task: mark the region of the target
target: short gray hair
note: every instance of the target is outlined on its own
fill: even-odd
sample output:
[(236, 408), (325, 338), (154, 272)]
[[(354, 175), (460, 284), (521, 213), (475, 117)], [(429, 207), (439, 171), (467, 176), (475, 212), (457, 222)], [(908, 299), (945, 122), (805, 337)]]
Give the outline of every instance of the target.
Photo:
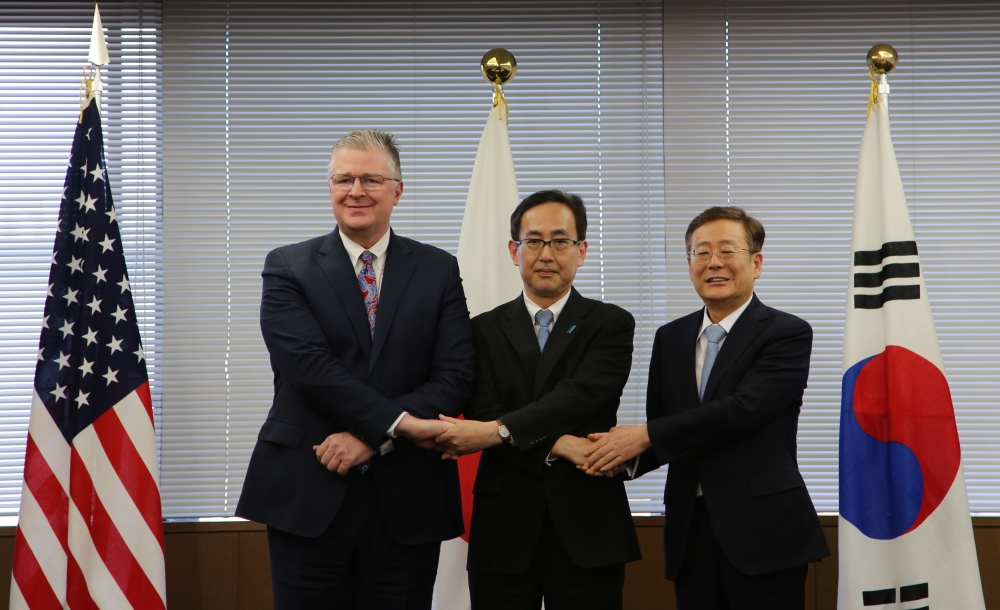
[(376, 149), (384, 151), (389, 158), (390, 170), (395, 175), (386, 177), (401, 179), (400, 158), (396, 139), (390, 132), (374, 129), (359, 129), (340, 138), (333, 147), (328, 164), (328, 177), (332, 177), (334, 156), (338, 149), (343, 148), (358, 150), (371, 150)]

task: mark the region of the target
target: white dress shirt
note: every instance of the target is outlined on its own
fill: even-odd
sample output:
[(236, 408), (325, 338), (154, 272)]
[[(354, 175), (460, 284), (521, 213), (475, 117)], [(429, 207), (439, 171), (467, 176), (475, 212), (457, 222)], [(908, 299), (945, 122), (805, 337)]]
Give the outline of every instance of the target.
[(347, 251), (349, 257), (353, 262), (355, 271), (355, 275), (359, 275), (364, 264), (361, 258), (364, 251), (369, 250), (373, 255), (372, 265), (374, 269), (376, 280), (376, 297), (381, 294), (382, 280), (383, 272), (385, 265), (386, 254), (391, 230), (387, 230), (385, 234), (374, 244), (369, 248), (365, 248), (353, 241), (344, 234), (343, 231), (339, 231), (344, 246)]
[[(551, 333), (571, 293), (571, 289), (561, 298), (547, 308), (554, 316), (549, 326), (549, 331)], [(530, 317), (533, 323), (534, 330), (537, 338), (540, 328), (535, 318), (537, 312), (542, 310), (543, 308), (530, 299), (526, 293), (523, 293), (523, 298)]]

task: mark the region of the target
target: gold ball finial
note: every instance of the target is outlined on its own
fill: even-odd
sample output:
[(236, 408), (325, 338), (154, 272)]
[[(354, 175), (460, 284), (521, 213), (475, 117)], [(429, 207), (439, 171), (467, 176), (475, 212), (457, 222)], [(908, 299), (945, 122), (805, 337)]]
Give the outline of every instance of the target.
[(878, 74), (886, 74), (894, 69), (898, 62), (898, 55), (895, 49), (889, 44), (884, 43), (875, 45), (868, 51), (867, 58), (867, 62), (872, 71)]
[(517, 65), (515, 57), (508, 50), (501, 48), (494, 48), (483, 55), (481, 62), (481, 70), (485, 79), (490, 83), (503, 85), (513, 79), (517, 71)]

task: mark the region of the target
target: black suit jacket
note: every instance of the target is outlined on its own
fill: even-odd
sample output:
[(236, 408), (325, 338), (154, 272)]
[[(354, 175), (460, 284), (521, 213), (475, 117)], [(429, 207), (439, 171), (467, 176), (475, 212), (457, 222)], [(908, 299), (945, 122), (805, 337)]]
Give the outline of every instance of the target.
[(372, 339), (354, 266), (336, 229), (332, 234), (270, 251), (264, 266), (260, 324), (274, 373), (275, 397), (251, 458), (236, 514), (300, 536), (317, 536), (330, 525), (353, 481), (360, 476), (373, 477), (382, 514), (392, 537), (401, 544), (416, 544), (453, 538), (463, 531), (456, 463), (442, 460), (439, 452), (420, 449), (404, 438), (396, 438), (394, 452), (373, 458), (369, 473), (352, 472), (343, 477), (322, 467), (312, 448), (332, 433), (348, 431), (373, 448), (380, 447), (390, 426), (404, 410), (420, 418), (436, 418), (439, 413), (457, 417), (470, 398), (474, 371), (471, 326), (456, 259), (442, 250), (391, 234), (379, 297), (375, 333)]
[(796, 451), (797, 422), (808, 375), (813, 331), (806, 321), (764, 305), (754, 296), (724, 341), (708, 379), (704, 400), (699, 401), (694, 358), (703, 309), (672, 322), (657, 330), (651, 358), (647, 399), (648, 432), (653, 447), (641, 457), (639, 473), (670, 463), (665, 495), (664, 553), (666, 578), (674, 579), (678, 574), (694, 507), (696, 487), (700, 481), (707, 513), (718, 542), (735, 567), (746, 574), (755, 575), (816, 561), (830, 554), (816, 512), (797, 466)]
[(640, 552), (622, 480), (588, 476), (566, 460), (558, 459), (549, 467), (545, 461), (556, 440), (564, 434), (582, 436), (614, 427), (621, 393), (629, 376), (633, 346), (634, 321), (632, 315), (616, 306), (584, 298), (574, 288), (549, 337), (544, 352), (540, 351), (532, 322), (522, 297), (473, 318), (476, 352), (476, 389), (467, 417), (484, 421), (502, 419), (517, 444), (492, 447), (482, 452), (476, 482), (468, 561), (468, 570), (499, 574), (516, 574), (526, 569), (533, 556), (546, 510), (550, 515), (558, 537), (573, 560), (582, 567), (596, 567), (640, 559)]

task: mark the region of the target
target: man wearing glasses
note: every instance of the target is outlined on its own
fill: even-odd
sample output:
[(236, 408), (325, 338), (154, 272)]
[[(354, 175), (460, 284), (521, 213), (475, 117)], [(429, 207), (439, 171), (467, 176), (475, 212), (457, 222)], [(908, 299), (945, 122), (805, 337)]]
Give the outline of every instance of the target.
[(393, 609), (430, 608), (441, 541), (461, 535), (463, 528), (456, 464), (435, 451), (433, 439), (449, 427), (438, 415), (458, 416), (471, 396), (473, 376), (472, 332), (456, 259), (448, 253), (397, 235), (389, 228), (391, 214), (403, 191), (397, 146), (390, 133), (361, 129), (338, 140), (329, 163), (329, 187), (337, 228), (330, 234), (270, 251), (263, 272), (261, 327), (274, 372), (275, 396), (252, 456), (236, 515), (267, 524), (275, 609), (352, 608)]
[(524, 199), (511, 216), (510, 256), (523, 278), (523, 295), (473, 319), (476, 354), (476, 389), (464, 421), (447, 420), (456, 425), (436, 440), (452, 456), (482, 450), (477, 478), (467, 561), (473, 610), (538, 610), (543, 599), (547, 610), (611, 610), (622, 607), (624, 563), (641, 557), (622, 478), (590, 477), (576, 467), (584, 463), (589, 433), (606, 431), (615, 425), (620, 396), (630, 372), (634, 327), (633, 317), (620, 307), (582, 297), (571, 285), (587, 253), (585, 207), (579, 197), (558, 191), (541, 191)]
[(667, 578), (673, 581), (679, 610), (788, 610), (804, 608), (807, 565), (830, 554), (818, 518), (796, 463), (797, 422), (808, 375), (813, 331), (806, 321), (766, 306), (754, 294), (754, 281), (761, 275), (764, 227), (737, 207), (712, 207), (692, 220), (685, 235), (690, 279), (706, 307), (660, 328), (655, 337), (650, 365), (647, 399), (647, 425), (620, 427), (610, 433), (590, 436), (596, 443), (585, 467), (595, 476), (641, 455), (638, 470), (640, 474), (670, 463), (665, 495), (664, 552)]

